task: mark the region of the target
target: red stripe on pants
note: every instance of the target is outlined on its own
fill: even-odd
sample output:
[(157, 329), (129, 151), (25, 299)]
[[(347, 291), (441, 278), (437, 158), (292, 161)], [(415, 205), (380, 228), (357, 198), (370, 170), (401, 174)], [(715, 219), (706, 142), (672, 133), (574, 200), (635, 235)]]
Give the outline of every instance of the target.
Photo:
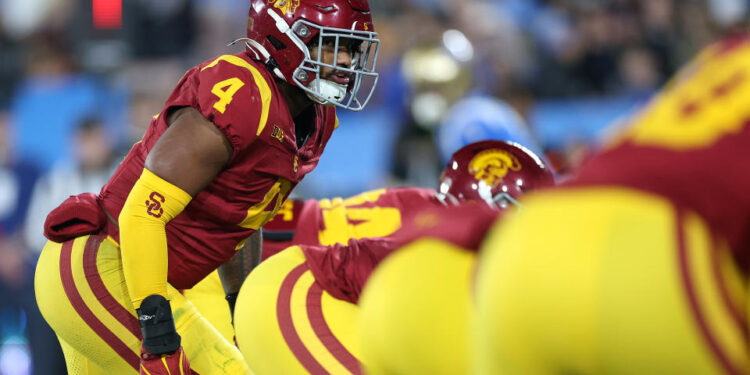
[(84, 272), (87, 280), (94, 294), (106, 310), (110, 312), (112, 316), (132, 333), (137, 339), (142, 339), (140, 327), (137, 318), (133, 315), (111, 295), (105, 286), (98, 269), (96, 261), (99, 248), (104, 238), (103, 236), (90, 236), (84, 248), (83, 261)]
[(294, 286), (301, 276), (308, 270), (304, 263), (294, 268), (284, 279), (280, 288), (277, 303), (277, 319), (283, 337), (289, 348), (300, 363), (310, 374), (329, 374), (324, 368), (312, 355), (301, 340), (295, 329), (291, 314), (291, 297)]
[(712, 333), (698, 303), (695, 286), (691, 278), (688, 258), (689, 256), (684, 232), (685, 214), (682, 210), (677, 210), (676, 221), (676, 231), (678, 246), (678, 257), (680, 273), (686, 295), (694, 318), (704, 339), (724, 371), (728, 374), (741, 374), (738, 370), (733, 367), (729, 359), (720, 347)]
[(332, 332), (325, 319), (322, 309), (322, 295), (323, 291), (320, 285), (316, 282), (310, 288), (307, 295), (307, 307), (308, 317), (315, 333), (325, 347), (347, 370), (356, 375), (361, 375), (362, 371), (358, 359), (352, 355), (349, 351), (336, 337)]
[(67, 297), (78, 314), (90, 328), (122, 358), (137, 371), (139, 370), (140, 360), (139, 356), (132, 350), (100, 321), (88, 307), (83, 300), (75, 285), (72, 270), (72, 250), (74, 240), (70, 240), (62, 244), (60, 260), (60, 271), (62, 284)]
[(733, 321), (737, 329), (742, 333), (745, 344), (747, 345), (748, 341), (748, 326), (746, 321), (743, 317), (744, 308), (738, 307), (731, 298), (724, 279), (719, 260), (720, 252), (725, 250), (719, 245), (719, 241), (716, 235), (713, 235), (713, 245), (711, 251), (711, 258), (713, 275), (718, 287), (721, 298)]

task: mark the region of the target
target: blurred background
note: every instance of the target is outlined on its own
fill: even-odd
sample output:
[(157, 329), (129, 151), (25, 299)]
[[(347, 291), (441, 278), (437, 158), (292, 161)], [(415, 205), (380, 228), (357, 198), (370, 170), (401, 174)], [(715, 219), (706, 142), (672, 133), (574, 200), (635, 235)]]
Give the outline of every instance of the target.
[[(608, 132), (642, 104), (676, 69), (706, 44), (746, 26), (748, 0), (370, 0), (382, 45), (377, 67), (381, 77), (374, 98), (362, 113), (339, 111), (340, 124), (318, 167), (293, 193), (301, 199), (351, 195), (373, 188), (401, 185), (436, 186), (440, 171), (452, 152), (470, 142), (486, 138), (511, 138), (544, 155), (562, 179), (590, 153)], [(245, 35), (248, 0), (0, 0), (0, 374), (64, 374), (64, 363), (52, 331), (46, 327), (34, 304), (33, 267), (44, 243), (42, 228), (46, 214), (70, 194), (99, 190), (129, 147), (140, 138), (185, 70), (218, 54), (237, 53), (241, 47), (226, 44)]]

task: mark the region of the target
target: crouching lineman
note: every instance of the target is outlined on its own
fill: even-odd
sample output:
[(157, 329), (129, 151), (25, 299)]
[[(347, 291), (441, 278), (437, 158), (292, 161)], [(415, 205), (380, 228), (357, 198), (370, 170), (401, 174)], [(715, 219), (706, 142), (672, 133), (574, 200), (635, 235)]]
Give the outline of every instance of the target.
[(637, 114), (624, 134), (584, 166), (568, 187), (528, 196), (522, 212), (497, 226), (483, 247), (477, 278), (476, 297), (478, 314), (475, 343), (478, 374), (749, 374), (747, 280), (750, 251), (750, 106), (750, 39), (744, 36), (728, 39), (707, 48)]
[[(50, 239), (40, 257), (35, 276), (36, 297), (41, 311), (61, 342), (70, 374), (106, 373), (113, 374), (184, 374), (194, 370), (202, 374), (243, 374), (249, 371), (239, 351), (216, 331), (175, 288), (189, 288), (235, 255), (237, 249), (277, 212), (293, 187), (315, 167), (337, 124), (335, 107), (362, 110), (374, 88), (374, 66), (378, 48), (367, 0), (295, 1), (293, 5), (283, 0), (251, 0), (245, 52), (220, 56), (190, 69), (179, 82), (159, 115), (153, 119), (142, 141), (135, 145), (99, 195), (86, 194), (70, 198), (48, 216), (44, 232)], [(239, 289), (246, 270), (237, 268), (224, 287)]]
[[(479, 215), (479, 211), (470, 205), (463, 216), (447, 211), (439, 215), (416, 217), (417, 224), (426, 227), (433, 226), (435, 232), (402, 248), (387, 258), (376, 268), (367, 284), (360, 301), (359, 340), (362, 359), (368, 374), (465, 374), (469, 372), (470, 352), (468, 343), (472, 284), (478, 246), (485, 236), (487, 228), (482, 221), (471, 220), (471, 215)], [(540, 188), (552, 186), (555, 180), (543, 161), (530, 151), (503, 148), (475, 149), (467, 147), (455, 153), (448, 164), (440, 190), (447, 198), (463, 200), (470, 198), (485, 201), (492, 207), (500, 209), (520, 206), (518, 200), (523, 193)], [(451, 240), (452, 236), (466, 236), (464, 241)], [(471, 192), (471, 197), (456, 192)]]
[[(478, 191), (472, 190), (473, 179), (465, 179), (458, 183), (451, 183), (459, 172), (447, 171), (448, 178), (442, 185), (444, 190), (450, 185), (455, 196), (450, 192), (440, 195), (433, 189), (410, 187), (386, 188), (365, 192), (352, 197), (302, 201), (290, 199), (284, 202), (274, 218), (263, 226), (262, 260), (266, 259), (293, 245), (330, 245), (339, 244), (346, 245), (349, 239), (390, 236), (400, 228), (405, 215), (415, 212), (427, 207), (442, 206), (446, 203), (462, 200), (479, 199)], [(230, 310), (222, 301), (226, 298), (232, 300), (237, 295), (226, 295), (218, 275), (214, 272), (184, 293), (202, 314), (226, 337), (231, 339), (234, 335)], [(505, 147), (516, 148), (501, 141), (483, 141), (473, 145), (481, 150), (495, 146), (501, 148)], [(509, 202), (503, 201), (496, 204), (504, 205)], [(467, 189), (467, 196), (460, 189)]]
[[(355, 327), (358, 313), (357, 303), (360, 291), (371, 271), (389, 254), (405, 243), (404, 239), (426, 228), (432, 228), (437, 222), (433, 216), (418, 214), (426, 209), (446, 210), (445, 202), (459, 203), (474, 200), (477, 204), (468, 204), (468, 213), (450, 220), (442, 220), (441, 230), (432, 232), (434, 236), (467, 236), (478, 240), (500, 210), (488, 210), (487, 206), (494, 208), (509, 207), (526, 190), (553, 183), (552, 174), (536, 156), (518, 145), (500, 141), (485, 141), (468, 145), (456, 153), (443, 174), (438, 192), (428, 196), (421, 195), (422, 203), (415, 199), (389, 201), (398, 216), (381, 216), (375, 228), (391, 228), (389, 232), (379, 232), (384, 238), (350, 241), (348, 247), (339, 243), (329, 247), (318, 245), (293, 246), (266, 260), (248, 277), (239, 294), (235, 316), (235, 325), (238, 344), (252, 370), (258, 374), (341, 373), (361, 373), (359, 345)], [(348, 218), (339, 229), (343, 236), (349, 236), (352, 223), (363, 224), (368, 216), (358, 215)], [(490, 211), (490, 217), (479, 235), (463, 225), (488, 216), (484, 211)], [(386, 201), (372, 199), (358, 203), (363, 210), (384, 211), (388, 208), (378, 206)], [(316, 225), (311, 232), (316, 242), (325, 237)], [(356, 208), (350, 205), (345, 209), (357, 212)]]

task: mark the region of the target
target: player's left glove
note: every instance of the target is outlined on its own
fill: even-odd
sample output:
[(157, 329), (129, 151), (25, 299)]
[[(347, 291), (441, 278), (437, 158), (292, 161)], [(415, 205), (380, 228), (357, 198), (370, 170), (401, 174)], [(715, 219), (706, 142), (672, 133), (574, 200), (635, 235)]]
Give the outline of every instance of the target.
[(192, 374), (188, 360), (181, 346), (178, 350), (171, 354), (154, 355), (142, 348), (141, 351), (140, 375), (187, 375)]
[(191, 374), (189, 363), (181, 346), (181, 338), (176, 330), (169, 302), (163, 297), (159, 295), (150, 295), (142, 302), (140, 307), (137, 311), (143, 337), (141, 353), (140, 375), (176, 375)]

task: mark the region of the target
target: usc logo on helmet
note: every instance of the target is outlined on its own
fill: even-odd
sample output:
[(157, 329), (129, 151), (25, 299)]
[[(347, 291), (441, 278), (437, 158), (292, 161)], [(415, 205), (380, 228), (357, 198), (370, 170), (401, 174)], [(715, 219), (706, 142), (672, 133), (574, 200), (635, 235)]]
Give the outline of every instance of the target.
[(278, 9), (284, 14), (293, 15), (300, 4), (300, 0), (269, 0), (269, 2), (274, 7)]
[(498, 149), (491, 149), (480, 152), (471, 159), (467, 170), (478, 180), (484, 181), (488, 186), (496, 187), (507, 174), (509, 170), (516, 171), (522, 170), (521, 164), (515, 156), (508, 152)]

